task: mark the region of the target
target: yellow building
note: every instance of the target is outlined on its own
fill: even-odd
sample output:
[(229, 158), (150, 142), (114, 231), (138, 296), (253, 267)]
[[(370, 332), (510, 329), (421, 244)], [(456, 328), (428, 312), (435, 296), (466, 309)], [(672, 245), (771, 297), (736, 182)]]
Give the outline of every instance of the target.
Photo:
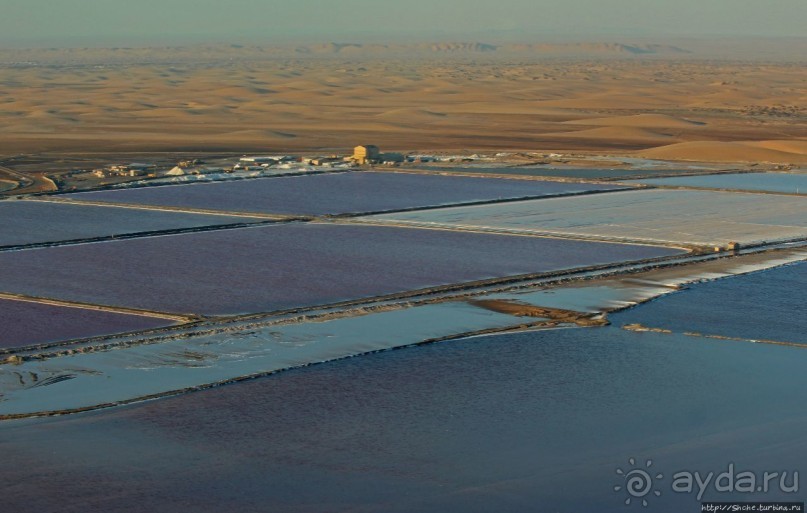
[(378, 147), (374, 145), (362, 145), (354, 148), (354, 153), (352, 159), (359, 164), (362, 165), (379, 161), (381, 153)]

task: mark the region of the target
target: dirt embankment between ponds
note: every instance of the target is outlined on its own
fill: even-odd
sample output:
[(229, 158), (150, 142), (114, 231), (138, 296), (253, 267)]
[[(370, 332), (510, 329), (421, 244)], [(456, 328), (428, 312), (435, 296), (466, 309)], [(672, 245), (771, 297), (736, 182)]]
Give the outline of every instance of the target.
[(575, 311), (537, 306), (514, 300), (472, 300), (468, 302), (475, 306), (499, 313), (507, 314), (519, 317), (537, 317), (549, 319), (561, 323), (571, 323), (581, 326), (601, 326), (609, 324), (605, 317), (599, 313), (584, 313)]

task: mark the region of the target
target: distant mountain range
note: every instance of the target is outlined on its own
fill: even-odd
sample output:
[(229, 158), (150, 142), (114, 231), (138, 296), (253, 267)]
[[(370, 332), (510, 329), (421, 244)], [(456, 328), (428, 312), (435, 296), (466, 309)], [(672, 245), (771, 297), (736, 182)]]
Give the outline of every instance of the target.
[(515, 43), (499, 45), (479, 42), (444, 42), (438, 43), (400, 44), (395, 45), (383, 44), (350, 44), (332, 43), (296, 47), (294, 51), (299, 54), (341, 54), (345, 55), (380, 54), (488, 54), (492, 53), (513, 54), (604, 54), (631, 55), (654, 54), (682, 54), (690, 52), (681, 48), (669, 45), (653, 44), (593, 43), (519, 44)]
[(330, 42), (325, 44), (268, 46), (232, 44), (117, 48), (70, 48), (0, 49), (0, 64), (8, 65), (63, 64), (116, 64), (139, 63), (205, 62), (228, 60), (258, 60), (268, 58), (428, 58), (513, 56), (527, 59), (548, 56), (581, 57), (593, 57), (672, 56), (689, 54), (689, 51), (672, 45), (656, 44), (633, 44), (613, 42), (596, 43), (592, 42), (544, 44), (511, 43), (499, 45), (481, 42), (446, 42), (399, 44), (367, 44)]

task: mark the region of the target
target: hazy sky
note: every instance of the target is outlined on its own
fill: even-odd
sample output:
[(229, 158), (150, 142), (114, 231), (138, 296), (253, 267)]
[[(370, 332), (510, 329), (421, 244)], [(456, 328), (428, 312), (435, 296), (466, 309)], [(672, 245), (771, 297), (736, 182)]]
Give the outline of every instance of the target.
[(503, 39), (533, 40), (606, 36), (646, 37), (730, 35), (807, 36), (807, 0), (0, 0), (0, 45), (37, 45), (152, 42), (159, 43), (187, 40), (205, 40), (213, 42), (243, 41), (255, 38), (264, 41), (286, 39), (315, 42), (330, 40), (352, 41), (412, 38), (439, 40), (469, 37), (492, 40)]

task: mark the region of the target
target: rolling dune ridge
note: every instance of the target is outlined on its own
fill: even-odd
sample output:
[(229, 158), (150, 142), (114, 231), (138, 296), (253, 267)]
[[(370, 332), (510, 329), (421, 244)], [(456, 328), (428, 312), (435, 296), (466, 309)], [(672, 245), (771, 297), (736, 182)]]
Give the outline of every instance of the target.
[(566, 50), (608, 54), (611, 58), (521, 58), (542, 51), (540, 45), (499, 47), (455, 44), (420, 45), (416, 50), (434, 57), (395, 59), (396, 48), (361, 45), (321, 45), (295, 49), (297, 58), (254, 48), (226, 47), (197, 55), (189, 49), (116, 49), (0, 51), (0, 152), (7, 154), (53, 151), (338, 151), (368, 140), (389, 149), (470, 150), (501, 149), (589, 152), (689, 160), (807, 162), (807, 100), (803, 86), (807, 73), (799, 63), (681, 61), (684, 50), (652, 45), (636, 51), (619, 45), (581, 46), (567, 45)]

